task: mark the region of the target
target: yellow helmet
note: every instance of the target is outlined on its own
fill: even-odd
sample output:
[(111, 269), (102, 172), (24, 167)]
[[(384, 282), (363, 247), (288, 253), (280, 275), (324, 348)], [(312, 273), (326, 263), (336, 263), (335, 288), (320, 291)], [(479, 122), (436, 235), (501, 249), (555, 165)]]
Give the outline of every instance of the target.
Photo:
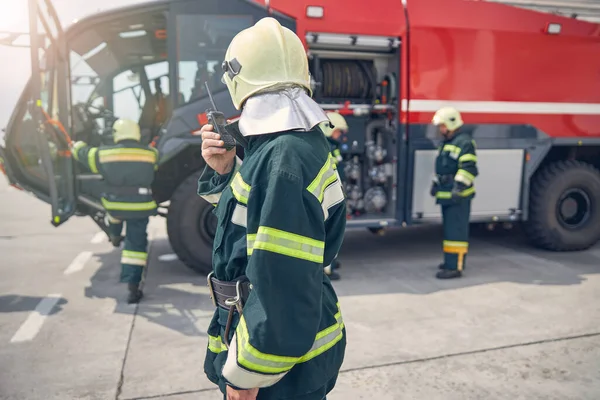
[[(324, 122), (320, 124), (320, 126), (324, 133), (326, 137), (331, 137), (335, 129), (348, 130), (348, 126), (346, 120), (342, 115), (337, 112), (327, 112), (326, 114), (329, 120)], [(330, 121), (333, 126), (333, 128), (330, 127)]]
[(141, 138), (140, 129), (139, 125), (135, 122), (131, 120), (127, 119), (119, 119), (114, 123), (113, 128), (113, 138), (115, 143), (125, 140), (134, 140), (139, 142)]
[(235, 36), (228, 47), (222, 67), (224, 72), (223, 81), (227, 86), (235, 107), (239, 110), (247, 98), (262, 90), (283, 84), (295, 84), (304, 88), (312, 96), (307, 56), (301, 41), (295, 33), (287, 28), (281, 26), (275, 18), (265, 17), (259, 21), (253, 26), (242, 31)]
[(438, 110), (435, 114), (432, 120), (432, 123), (437, 126), (442, 124), (446, 126), (449, 131), (454, 131), (459, 128), (464, 124), (460, 114), (458, 110), (452, 107), (445, 107)]

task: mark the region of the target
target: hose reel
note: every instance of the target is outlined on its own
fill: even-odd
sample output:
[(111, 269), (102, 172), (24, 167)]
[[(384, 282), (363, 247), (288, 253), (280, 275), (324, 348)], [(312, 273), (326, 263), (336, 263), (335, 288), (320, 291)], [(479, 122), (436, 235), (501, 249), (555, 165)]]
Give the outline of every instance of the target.
[(320, 59), (322, 88), (321, 96), (327, 98), (364, 99), (374, 99), (376, 94), (377, 80), (377, 73), (373, 60), (340, 60)]

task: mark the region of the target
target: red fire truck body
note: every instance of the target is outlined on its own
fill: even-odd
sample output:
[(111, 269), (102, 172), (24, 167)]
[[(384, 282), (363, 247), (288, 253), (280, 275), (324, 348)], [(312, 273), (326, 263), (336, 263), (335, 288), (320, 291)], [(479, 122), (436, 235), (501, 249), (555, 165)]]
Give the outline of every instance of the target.
[[(238, 115), (220, 78), (224, 52), (235, 33), (270, 15), (297, 33), (306, 46), (316, 101), (326, 110), (337, 110), (347, 118), (349, 130), (342, 140), (348, 209), (348, 227), (366, 227), (377, 231), (390, 226), (439, 222), (442, 214), (429, 192), (440, 137), (430, 122), (435, 111), (448, 104), (459, 109), (476, 142), (479, 171), (471, 215), (472, 223), (523, 222), (533, 243), (553, 251), (586, 249), (600, 238), (600, 24), (493, 2), (472, 0), (201, 0), (163, 0), (102, 13), (80, 20), (63, 32), (49, 0), (30, 0), (32, 24), (32, 78), (11, 118), (0, 156), (10, 182), (52, 205), (52, 222), (58, 226), (73, 215), (90, 215), (101, 227), (105, 212), (99, 202), (102, 181), (71, 159), (67, 142), (72, 139), (100, 145), (110, 140), (110, 126), (117, 117), (137, 118), (148, 142), (154, 141), (162, 157), (152, 190), (157, 201), (167, 208), (167, 228), (173, 249), (186, 264), (199, 271), (210, 270), (210, 254), (215, 228), (210, 205), (195, 195), (198, 177), (205, 165), (200, 155), (200, 138), (192, 135), (205, 121), (204, 110), (210, 107), (203, 85), (208, 81), (219, 109), (231, 117)], [(169, 117), (156, 126), (155, 110), (161, 100)], [(40, 28), (47, 38), (37, 40)], [(597, 9), (589, 5), (588, 14)]]

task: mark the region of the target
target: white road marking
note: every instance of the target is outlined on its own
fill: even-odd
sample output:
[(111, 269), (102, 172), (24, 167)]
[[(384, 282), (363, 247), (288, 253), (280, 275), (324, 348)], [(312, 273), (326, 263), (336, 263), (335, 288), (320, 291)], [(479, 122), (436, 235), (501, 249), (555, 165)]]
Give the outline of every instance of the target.
[(91, 243), (93, 244), (97, 244), (102, 243), (102, 241), (106, 238), (106, 234), (103, 232), (99, 232), (91, 239)]
[(178, 256), (175, 254), (163, 254), (158, 257), (158, 260), (163, 262), (174, 261), (178, 259)]
[(92, 255), (92, 252), (88, 251), (84, 251), (77, 255), (77, 256), (67, 268), (64, 272), (65, 276), (79, 271), (82, 270), (85, 265)]
[(10, 340), (11, 343), (18, 343), (32, 340), (39, 332), (45, 320), (55, 306), (61, 298), (61, 294), (50, 294), (39, 302), (35, 309), (21, 326)]

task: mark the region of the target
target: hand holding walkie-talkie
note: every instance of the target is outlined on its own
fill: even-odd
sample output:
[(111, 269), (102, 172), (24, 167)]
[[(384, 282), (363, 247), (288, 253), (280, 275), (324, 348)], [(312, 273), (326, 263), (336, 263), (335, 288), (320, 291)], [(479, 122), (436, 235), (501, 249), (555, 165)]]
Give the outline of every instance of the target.
[(222, 112), (218, 111), (207, 82), (204, 83), (212, 106), (212, 109), (206, 111), (207, 117), (209, 122), (213, 127), (214, 131), (218, 133), (221, 139), (224, 143), (223, 147), (227, 150), (231, 150), (236, 146), (236, 142), (239, 142), (242, 146), (246, 147), (246, 140), (237, 129), (237, 123), (227, 124), (227, 120)]

